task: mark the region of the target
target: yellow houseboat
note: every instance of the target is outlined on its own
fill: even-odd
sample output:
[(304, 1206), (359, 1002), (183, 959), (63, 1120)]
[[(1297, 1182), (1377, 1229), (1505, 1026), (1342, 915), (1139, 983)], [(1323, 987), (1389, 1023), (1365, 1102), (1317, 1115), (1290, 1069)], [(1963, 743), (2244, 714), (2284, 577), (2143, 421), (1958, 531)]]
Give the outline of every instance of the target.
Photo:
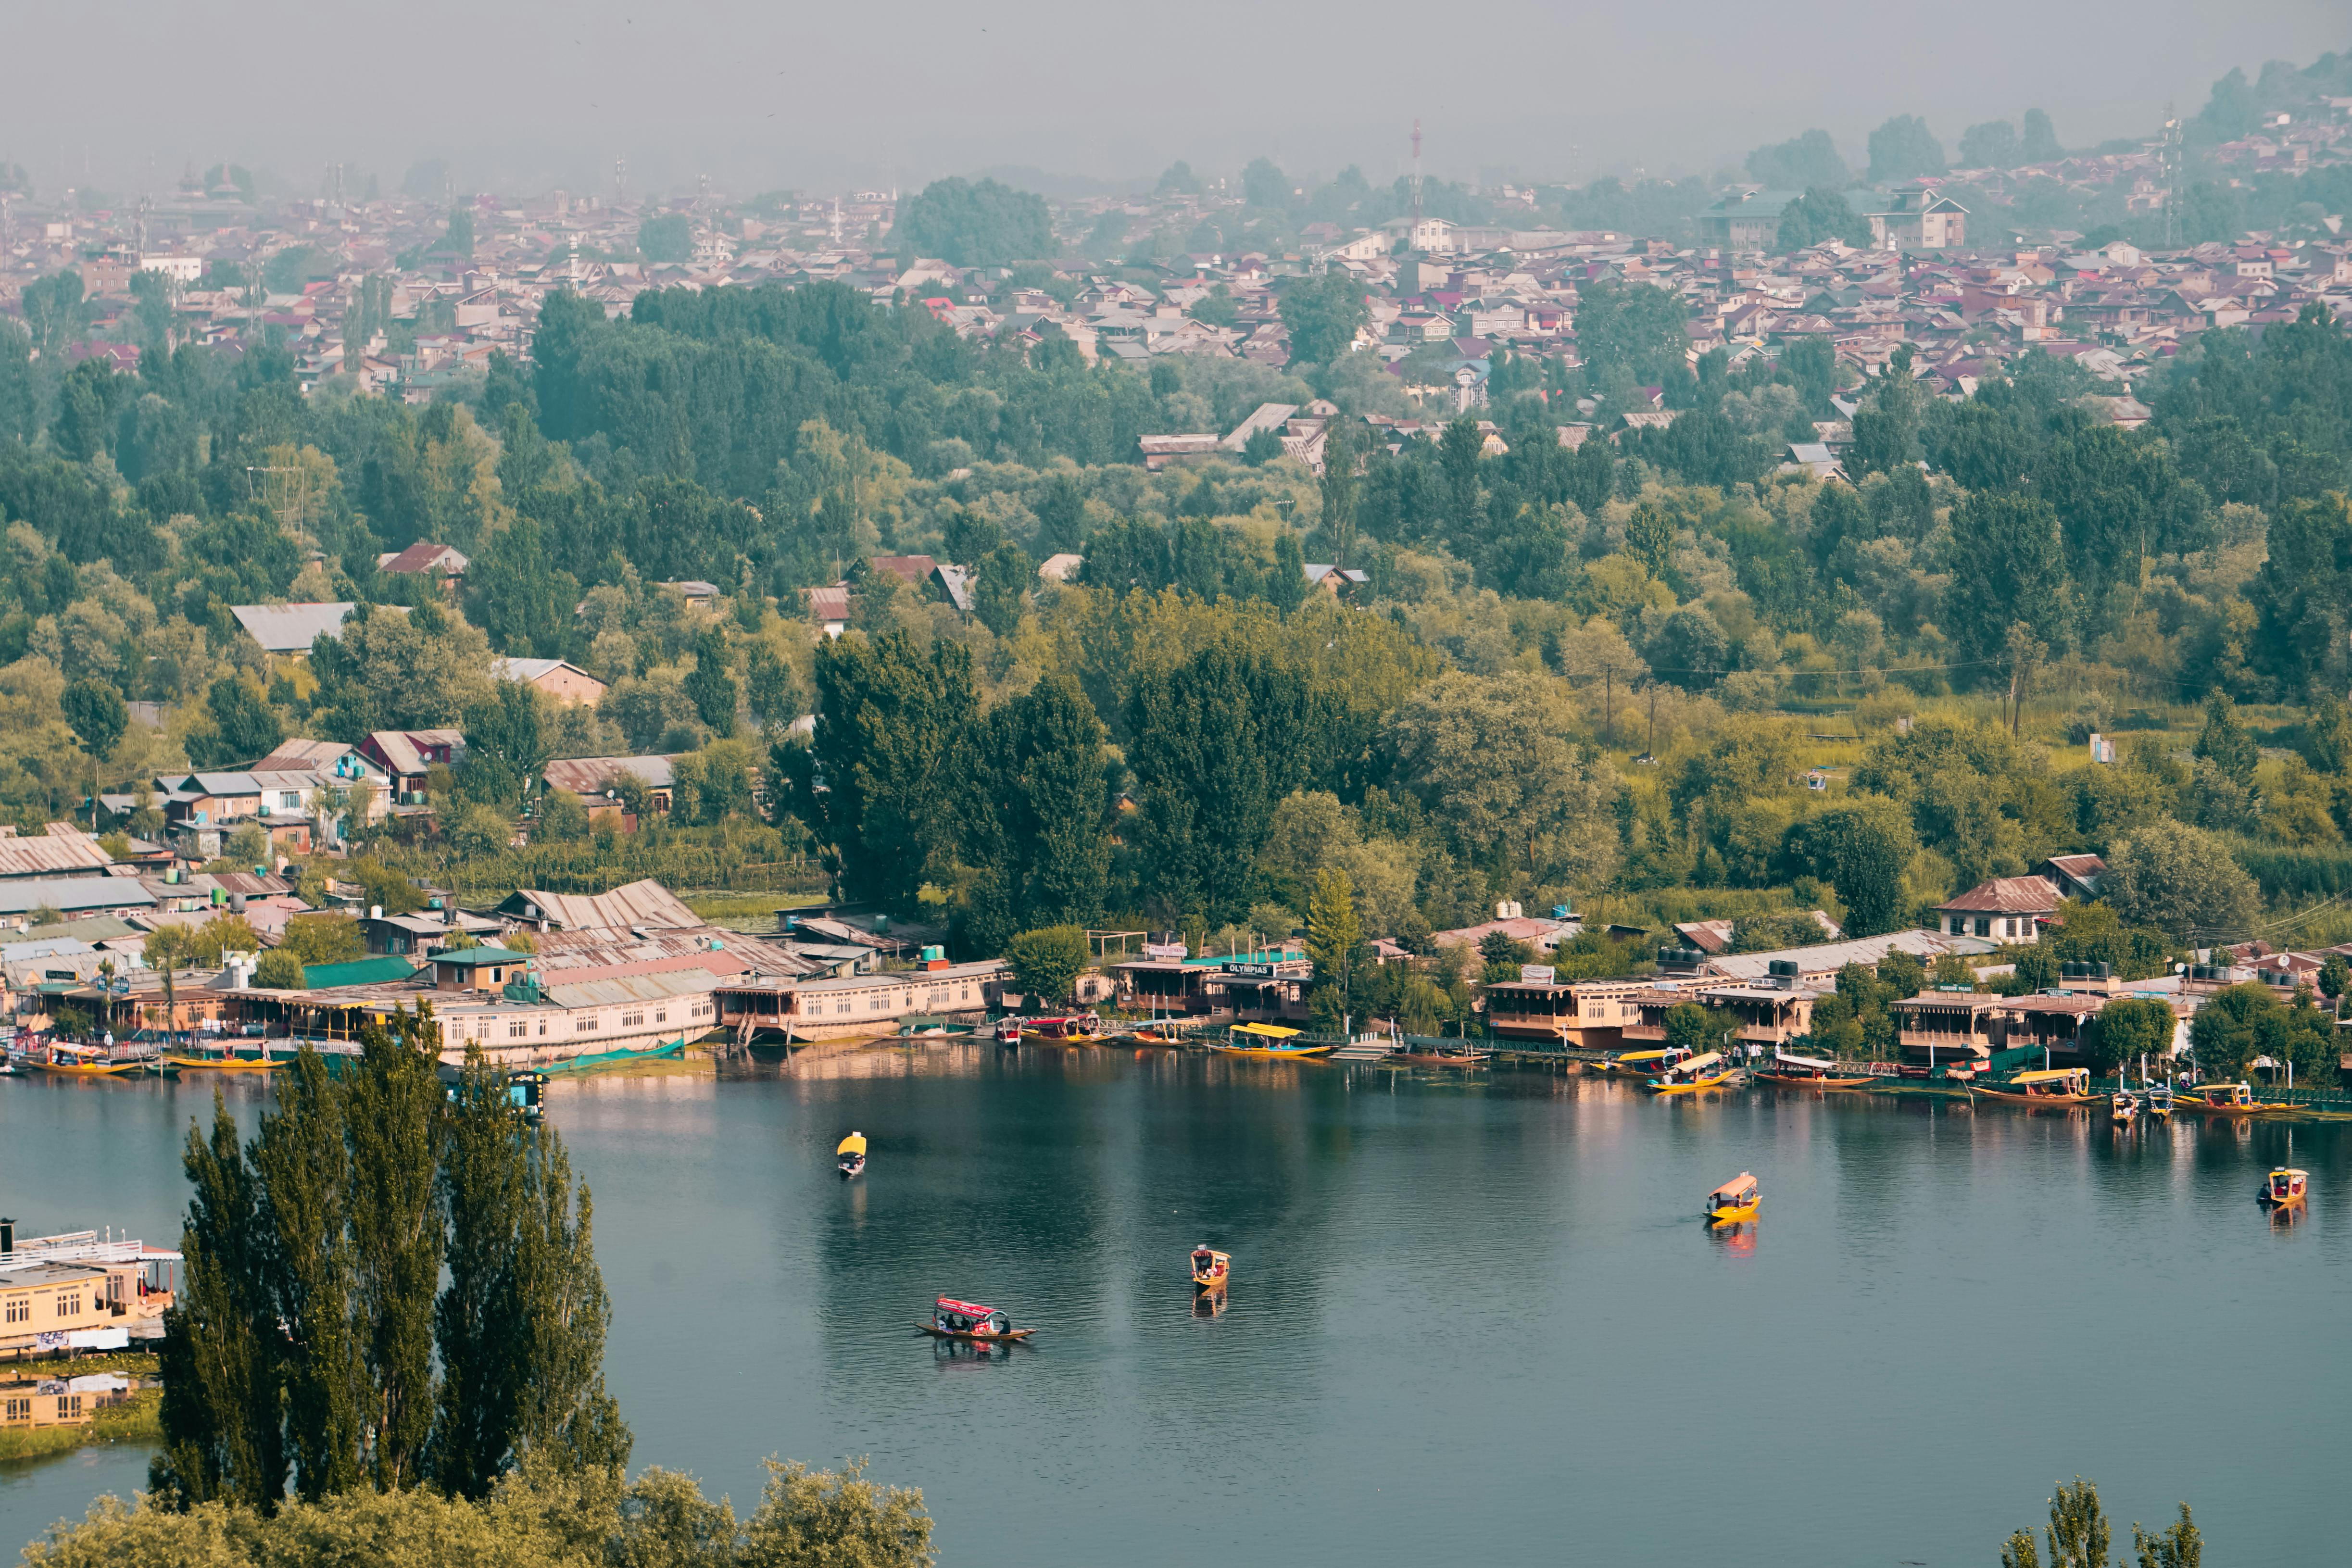
[(1690, 1057), (1668, 1068), (1646, 1082), (1645, 1088), (1661, 1096), (1686, 1093), (1720, 1086), (1731, 1076), (1734, 1068), (1720, 1053), (1710, 1051)]
[(1743, 1172), (1710, 1193), (1703, 1205), (1703, 1213), (1711, 1223), (1726, 1224), (1755, 1219), (1761, 1200), (1759, 1185), (1753, 1174)]
[(1252, 1022), (1234, 1025), (1229, 1031), (1227, 1042), (1212, 1048), (1218, 1054), (1271, 1060), (1313, 1059), (1326, 1054), (1333, 1049), (1332, 1045), (1297, 1042), (1302, 1031), (1276, 1025)]

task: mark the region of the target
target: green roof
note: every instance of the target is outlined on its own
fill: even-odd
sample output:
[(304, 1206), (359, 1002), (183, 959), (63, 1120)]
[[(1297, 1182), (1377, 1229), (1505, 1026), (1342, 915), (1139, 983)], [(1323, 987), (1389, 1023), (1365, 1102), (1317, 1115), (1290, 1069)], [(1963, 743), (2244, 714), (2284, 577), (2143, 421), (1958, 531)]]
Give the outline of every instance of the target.
[(527, 964), (530, 959), (529, 955), (493, 946), (478, 946), (471, 948), (441, 951), (432, 954), (429, 960), (437, 965), (450, 965), (461, 967), (508, 966)]
[(307, 988), (310, 989), (403, 981), (414, 977), (416, 968), (405, 958), (393, 954), (344, 962), (305, 966), (303, 971)]

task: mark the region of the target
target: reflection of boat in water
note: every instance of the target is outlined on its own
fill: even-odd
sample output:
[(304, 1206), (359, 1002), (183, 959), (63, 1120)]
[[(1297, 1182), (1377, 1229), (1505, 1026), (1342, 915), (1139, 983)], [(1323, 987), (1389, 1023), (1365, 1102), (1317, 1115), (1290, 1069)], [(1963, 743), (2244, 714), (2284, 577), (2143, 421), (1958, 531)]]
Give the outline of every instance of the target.
[(2308, 1176), (2305, 1170), (2281, 1167), (2273, 1169), (2258, 1195), (2258, 1202), (2269, 1208), (2275, 1209), (2303, 1205), (2307, 1196)]
[(1301, 1031), (1271, 1024), (1244, 1023), (1231, 1027), (1226, 1043), (1211, 1047), (1214, 1052), (1224, 1055), (1264, 1059), (1308, 1060), (1325, 1055), (1334, 1048), (1329, 1044), (1307, 1043), (1298, 1040)]
[(1195, 1249), (1190, 1258), (1192, 1281), (1196, 1287), (1204, 1290), (1223, 1290), (1229, 1281), (1232, 1271), (1228, 1254), (1210, 1249), (1205, 1244)]
[(1193, 1294), (1192, 1311), (1195, 1318), (1214, 1318), (1226, 1311), (1230, 1304), (1228, 1292), (1221, 1286), (1216, 1288), (1197, 1290)]
[(933, 1320), (917, 1326), (924, 1332), (940, 1338), (982, 1343), (1006, 1343), (1024, 1342), (1035, 1330), (1013, 1327), (1009, 1315), (992, 1307), (943, 1297), (936, 1300)]
[(1758, 1070), (1754, 1075), (1759, 1082), (1779, 1087), (1815, 1090), (1845, 1090), (1866, 1087), (1874, 1081), (1870, 1075), (1853, 1075), (1842, 1071), (1839, 1062), (1803, 1056), (1776, 1050), (1771, 1070)]
[(1761, 1200), (1759, 1185), (1753, 1174), (1743, 1172), (1710, 1193), (1703, 1205), (1703, 1213), (1711, 1223), (1727, 1224), (1755, 1219)]
[(1732, 1075), (1733, 1068), (1720, 1053), (1710, 1051), (1689, 1057), (1667, 1068), (1645, 1082), (1644, 1088), (1662, 1097), (1696, 1092), (1723, 1085)]
[(836, 1146), (837, 1169), (845, 1180), (860, 1175), (866, 1165), (867, 1141), (860, 1132), (853, 1131)]
[(2002, 1082), (1973, 1085), (1973, 1092), (2011, 1102), (2058, 1106), (2087, 1105), (2097, 1102), (2101, 1097), (2091, 1092), (2089, 1069), (2077, 1067), (2018, 1073)]

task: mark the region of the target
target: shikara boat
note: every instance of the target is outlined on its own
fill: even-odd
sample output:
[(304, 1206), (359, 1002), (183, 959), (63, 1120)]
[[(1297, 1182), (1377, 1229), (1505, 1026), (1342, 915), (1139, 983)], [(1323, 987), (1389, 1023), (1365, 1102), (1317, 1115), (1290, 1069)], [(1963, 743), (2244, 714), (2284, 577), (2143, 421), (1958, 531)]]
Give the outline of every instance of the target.
[(993, 1030), (994, 1041), (1001, 1047), (1014, 1047), (1018, 1045), (1023, 1033), (1023, 1021), (1017, 1018), (1007, 1018), (999, 1021)]
[(1662, 1097), (1692, 1092), (1723, 1085), (1736, 1070), (1720, 1053), (1710, 1051), (1689, 1057), (1645, 1082), (1644, 1088)]
[(2216, 1115), (2247, 1117), (2284, 1113), (2291, 1108), (2255, 1102), (2250, 1083), (2241, 1082), (2232, 1083), (2210, 1083), (2193, 1086), (2179, 1092), (2174, 1102), (2179, 1109)]
[(1770, 1070), (1758, 1070), (1754, 1075), (1757, 1082), (1777, 1087), (1816, 1090), (1844, 1090), (1868, 1087), (1874, 1081), (1870, 1075), (1854, 1075), (1842, 1071), (1838, 1062), (1776, 1051)]
[(2080, 1067), (2021, 1072), (2001, 1082), (1973, 1085), (1973, 1092), (2008, 1101), (2045, 1105), (2084, 1105), (2095, 1103), (2103, 1097), (2091, 1092), (2089, 1069)]
[(2144, 1111), (2152, 1120), (2168, 1121), (2174, 1110), (2174, 1092), (2168, 1084), (2147, 1088), (2144, 1092)]
[(1459, 1049), (1414, 1050), (1392, 1053), (1387, 1060), (1391, 1062), (1406, 1065), (1460, 1068), (1484, 1067), (1491, 1059), (1492, 1051), (1465, 1047)]
[(143, 1071), (148, 1064), (143, 1059), (113, 1060), (101, 1048), (54, 1041), (35, 1045), (16, 1058), (22, 1065), (32, 1070), (64, 1076), (85, 1077), (113, 1076)]
[(1693, 1053), (1686, 1048), (1654, 1048), (1623, 1052), (1598, 1065), (1604, 1071), (1619, 1071), (1645, 1073), (1659, 1073), (1689, 1058)]
[(165, 1065), (184, 1071), (273, 1071), (286, 1066), (294, 1059), (290, 1056), (270, 1057), (265, 1046), (258, 1056), (240, 1056), (226, 1044), (215, 1051), (198, 1045), (184, 1050), (166, 1051), (162, 1059)]
[(839, 1172), (844, 1179), (852, 1178), (861, 1174), (866, 1164), (867, 1142), (861, 1133), (853, 1130), (836, 1147), (836, 1162)]
[(1261, 1059), (1298, 1060), (1323, 1056), (1333, 1049), (1332, 1045), (1300, 1042), (1297, 1038), (1302, 1031), (1271, 1024), (1246, 1023), (1232, 1026), (1225, 1043), (1210, 1048), (1218, 1054)]
[(1154, 1022), (1131, 1031), (1128, 1038), (1142, 1045), (1173, 1047), (1182, 1045), (1184, 1037), (1172, 1022)]
[(2258, 1195), (2258, 1202), (2266, 1207), (2276, 1208), (2302, 1205), (2307, 1197), (2308, 1175), (2302, 1169), (2282, 1167), (2272, 1170)]
[(1008, 1314), (987, 1306), (943, 1297), (936, 1300), (933, 1320), (917, 1325), (921, 1331), (940, 1338), (979, 1343), (1020, 1343), (1030, 1337), (1035, 1330), (1013, 1327)]
[(1712, 1224), (1731, 1224), (1755, 1219), (1761, 1200), (1759, 1185), (1753, 1174), (1744, 1172), (1710, 1192), (1703, 1205), (1703, 1214)]
[(1202, 1290), (1223, 1290), (1230, 1281), (1231, 1268), (1229, 1255), (1213, 1250), (1204, 1245), (1195, 1249), (1190, 1256), (1191, 1277), (1195, 1287)]
[(1098, 1043), (1108, 1037), (1102, 1019), (1095, 1013), (1033, 1019), (1023, 1029), (1023, 1038), (1048, 1044), (1076, 1045)]
[(2137, 1122), (2141, 1110), (2139, 1097), (2128, 1092), (2118, 1092), (2111, 1096), (2111, 1120), (2116, 1126), (2129, 1126)]

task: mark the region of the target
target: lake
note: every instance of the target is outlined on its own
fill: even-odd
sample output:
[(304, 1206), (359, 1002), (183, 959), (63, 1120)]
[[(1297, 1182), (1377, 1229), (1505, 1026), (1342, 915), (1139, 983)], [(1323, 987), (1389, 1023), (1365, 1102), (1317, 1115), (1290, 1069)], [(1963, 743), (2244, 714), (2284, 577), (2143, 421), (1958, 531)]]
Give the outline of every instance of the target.
[[(874, 1478), (922, 1488), (946, 1564), (1416, 1563), (1465, 1557), (1756, 1564), (1990, 1563), (2011, 1528), (2041, 1521), (2054, 1480), (2097, 1479), (2120, 1538), (2189, 1500), (2219, 1559), (2242, 1568), (2332, 1559), (2339, 1457), (2347, 1448), (2347, 1145), (2339, 1129), (2182, 1122), (2116, 1134), (2100, 1116), (1982, 1103), (1752, 1092), (1658, 1103), (1611, 1080), (1503, 1068), (1466, 1076), (1141, 1052), (961, 1047), (865, 1052), (801, 1064), (556, 1083), (548, 1105), (595, 1198), (595, 1241), (614, 1305), (606, 1373), (637, 1436), (634, 1462), (689, 1469), (748, 1511), (770, 1453), (826, 1465), (866, 1454)], [(174, 1245), (184, 1196), (177, 1151), (213, 1085), (57, 1082), (0, 1082), (0, 1207), (30, 1232), (110, 1225)], [(10, 1545), (143, 1477), (145, 1453), (111, 1450), (0, 1470), (0, 1535)], [(986, 1301), (1040, 1329), (1035, 1348), (981, 1359), (911, 1332), (940, 1293)], [(1707, 1189), (1743, 1169), (1761, 1179), (1761, 1220), (1735, 1238), (1710, 1234), (1694, 1216)], [(2274, 1228), (2252, 1199), (2273, 1163), (2310, 1168), (2315, 1197), (2302, 1223)], [(1184, 1255), (1201, 1241), (1234, 1255), (1228, 1310), (1195, 1316)], [(845, 1185), (830, 1154), (850, 1128), (872, 1140), (867, 1175)], [(267, 1088), (227, 1086), (248, 1124)]]

